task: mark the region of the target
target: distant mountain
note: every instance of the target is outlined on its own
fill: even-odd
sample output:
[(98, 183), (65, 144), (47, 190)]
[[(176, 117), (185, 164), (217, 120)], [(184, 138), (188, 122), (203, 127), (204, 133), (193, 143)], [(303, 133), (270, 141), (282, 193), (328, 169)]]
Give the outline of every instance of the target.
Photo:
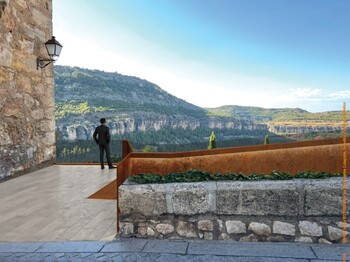
[(323, 137), (333, 136), (342, 130), (342, 112), (338, 111), (318, 113), (311, 113), (299, 108), (289, 108), (271, 109), (230, 105), (216, 108), (201, 108), (169, 94), (158, 86), (148, 81), (135, 77), (95, 70), (64, 66), (54, 66), (55, 88), (55, 111), (57, 136), (62, 140), (89, 140), (101, 117), (106, 117), (112, 133), (116, 139), (128, 138), (138, 143), (159, 144), (167, 144), (171, 143), (179, 145), (186, 143), (201, 143), (207, 140), (211, 130), (215, 131), (218, 141), (229, 140), (245, 137), (261, 138), (270, 132), (278, 135), (295, 134), (301, 134), (301, 137), (293, 137), (293, 139), (312, 139), (322, 133)]
[(251, 121), (264, 123), (269, 121), (278, 120), (276, 119), (285, 120), (293, 120), (290, 118), (297, 118), (301, 116), (304, 118), (305, 114), (311, 114), (305, 110), (298, 108), (269, 109), (258, 107), (239, 106), (233, 105), (228, 105), (215, 108), (205, 108), (212, 116), (221, 116), (232, 117), (238, 119), (242, 119)]
[(331, 121), (342, 121), (342, 111), (333, 111), (317, 113), (311, 113), (305, 110), (298, 108), (283, 108), (273, 109), (257, 107), (243, 106), (229, 105), (213, 108), (204, 108), (213, 116), (221, 116), (232, 117), (238, 119), (243, 119), (258, 122), (264, 123), (270, 121)]
[[(92, 70), (75, 67), (59, 66), (55, 66), (54, 70), (55, 74), (55, 97), (57, 102), (74, 100), (85, 101), (89, 101), (91, 106), (104, 107), (114, 110), (134, 110), (129, 106), (146, 105), (154, 105), (181, 108), (184, 110), (203, 112), (203, 109), (187, 102), (172, 95), (163, 90), (158, 86), (145, 80), (140, 79), (136, 77), (123, 75), (116, 73), (112, 73), (96, 70)], [(127, 105), (127, 107), (122, 107), (121, 105)], [(121, 106), (120, 109), (117, 105)]]
[(161, 89), (159, 86), (136, 77), (122, 75), (118, 73), (110, 73), (97, 70), (92, 70), (75, 67), (54, 66), (55, 88), (55, 106), (56, 128), (59, 139), (68, 140), (82, 140), (91, 139), (93, 131), (102, 116), (107, 118), (112, 134), (120, 138), (131, 134), (136, 137), (135, 133), (142, 132), (159, 132), (163, 130), (175, 130), (179, 133), (189, 130), (195, 130), (190, 136), (184, 133), (175, 139), (176, 135), (170, 135), (171, 131), (161, 136), (155, 133), (149, 136), (157, 136), (161, 142), (168, 143), (172, 141), (177, 143), (201, 142), (205, 137), (210, 135), (210, 130), (214, 129), (223, 131), (217, 136), (226, 139), (238, 136), (254, 136), (266, 134), (267, 126), (261, 123), (256, 124), (249, 120), (240, 119), (224, 116), (214, 116), (208, 115), (207, 111), (174, 96)]
[[(302, 134), (326, 132), (340, 132), (342, 129), (343, 111), (333, 111), (317, 113), (311, 113), (305, 110), (298, 108), (289, 108), (269, 109), (258, 107), (248, 107), (242, 106), (228, 105), (215, 108), (206, 108), (207, 112), (212, 116), (222, 116), (249, 121), (252, 121), (256, 123), (262, 123), (267, 125), (270, 132), (278, 134)], [(349, 110), (347, 114), (349, 120)]]

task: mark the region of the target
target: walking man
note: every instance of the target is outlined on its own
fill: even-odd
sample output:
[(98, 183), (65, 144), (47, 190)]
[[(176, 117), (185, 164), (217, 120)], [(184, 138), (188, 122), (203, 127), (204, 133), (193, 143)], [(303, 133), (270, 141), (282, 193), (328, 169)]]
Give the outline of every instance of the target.
[(93, 134), (93, 137), (96, 142), (99, 146), (100, 155), (100, 159), (101, 169), (104, 169), (104, 151), (106, 154), (106, 156), (109, 168), (110, 169), (117, 168), (112, 165), (110, 153), (110, 149), (109, 145), (110, 141), (109, 127), (107, 126), (106, 125), (106, 119), (101, 117), (100, 122), (101, 126), (96, 127), (96, 128)]

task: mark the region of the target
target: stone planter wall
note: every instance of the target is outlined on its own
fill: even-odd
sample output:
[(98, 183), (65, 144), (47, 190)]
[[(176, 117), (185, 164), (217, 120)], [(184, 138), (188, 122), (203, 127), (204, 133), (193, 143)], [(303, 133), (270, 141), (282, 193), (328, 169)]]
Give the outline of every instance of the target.
[[(186, 238), (235, 240), (240, 241), (272, 241), (336, 243), (340, 242), (342, 237), (342, 178), (337, 178), (322, 180), (259, 181), (255, 182), (210, 182), (140, 185), (124, 183), (119, 189), (120, 225), (120, 235), (125, 236), (178, 239)], [(350, 206), (350, 197), (349, 197), (347, 211)], [(346, 194), (350, 196), (350, 189)], [(350, 229), (349, 223), (346, 230)]]

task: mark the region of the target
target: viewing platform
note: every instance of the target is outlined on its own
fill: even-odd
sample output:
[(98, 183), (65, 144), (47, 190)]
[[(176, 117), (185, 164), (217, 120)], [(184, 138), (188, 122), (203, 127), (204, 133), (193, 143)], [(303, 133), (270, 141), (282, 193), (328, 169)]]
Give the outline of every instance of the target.
[(33, 242), (46, 241), (77, 241), (98, 240), (109, 241), (114, 239), (116, 235), (116, 200), (104, 200), (87, 198), (92, 194), (112, 181), (116, 179), (116, 171), (107, 169), (101, 170), (99, 165), (56, 165), (0, 183), (0, 241), (18, 242), (29, 241)]

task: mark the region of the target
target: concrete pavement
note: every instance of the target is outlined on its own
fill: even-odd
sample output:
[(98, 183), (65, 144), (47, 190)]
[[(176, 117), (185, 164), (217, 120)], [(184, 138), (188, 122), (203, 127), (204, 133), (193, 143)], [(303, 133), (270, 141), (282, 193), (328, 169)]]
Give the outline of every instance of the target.
[(125, 239), (121, 238), (108, 242), (95, 241), (71, 242), (0, 242), (0, 261), (4, 262), (21, 261), (136, 261), (140, 261), (144, 262), (153, 261), (206, 261), (261, 262), (319, 262), (342, 261), (342, 254), (345, 252), (349, 262), (350, 254), (350, 245), (334, 245), (295, 243), (247, 243), (228, 241), (210, 241), (198, 240), (194, 241), (170, 240)]

